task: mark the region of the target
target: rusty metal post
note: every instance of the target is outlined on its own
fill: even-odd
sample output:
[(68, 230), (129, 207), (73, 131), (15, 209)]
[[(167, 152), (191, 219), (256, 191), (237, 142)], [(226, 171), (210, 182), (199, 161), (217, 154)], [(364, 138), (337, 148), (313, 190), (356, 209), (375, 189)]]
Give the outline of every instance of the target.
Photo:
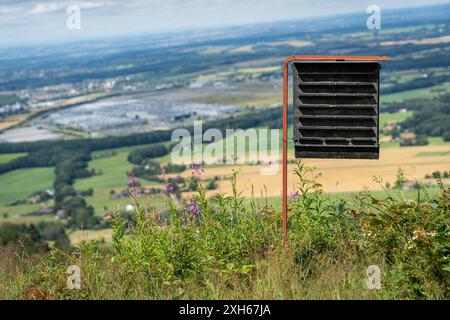
[(282, 112), (283, 116), (282, 123), (283, 128), (282, 137), (283, 148), (282, 161), (282, 223), (283, 241), (286, 246), (288, 242), (287, 229), (287, 218), (288, 220), (287, 211), (288, 211), (287, 206), (287, 150), (288, 146), (287, 145), (288, 109), (288, 70), (289, 62), (295, 59), (295, 57), (290, 57), (285, 60), (283, 67), (283, 101)]

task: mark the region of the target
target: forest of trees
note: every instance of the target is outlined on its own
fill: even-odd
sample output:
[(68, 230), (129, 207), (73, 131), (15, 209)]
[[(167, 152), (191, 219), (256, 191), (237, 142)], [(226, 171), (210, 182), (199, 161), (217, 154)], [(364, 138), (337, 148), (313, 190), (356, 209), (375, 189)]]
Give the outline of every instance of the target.
[(415, 110), (412, 116), (401, 123), (403, 128), (414, 132), (419, 136), (441, 136), (446, 141), (450, 141), (450, 106), (449, 108), (450, 100), (450, 95), (444, 95), (431, 100), (418, 101), (418, 105), (413, 109)]

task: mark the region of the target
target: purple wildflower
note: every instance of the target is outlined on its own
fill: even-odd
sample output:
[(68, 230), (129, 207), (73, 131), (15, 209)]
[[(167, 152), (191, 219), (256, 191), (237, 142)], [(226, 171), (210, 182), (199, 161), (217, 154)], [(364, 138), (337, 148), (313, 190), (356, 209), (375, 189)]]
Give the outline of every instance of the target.
[(293, 192), (289, 195), (288, 200), (291, 201), (298, 197), (299, 195), (299, 191), (294, 191), (296, 192)]
[(203, 169), (203, 164), (192, 164), (191, 167), (193, 176), (194, 175), (200, 175), (205, 172), (204, 167)]
[(195, 203), (191, 203), (188, 207), (188, 211), (194, 216), (197, 216), (199, 214), (200, 210), (199, 206)]
[(140, 186), (140, 182), (138, 178), (129, 178), (127, 182), (128, 182), (128, 187), (130, 188), (134, 187), (138, 187)]
[(165, 193), (169, 194), (174, 192), (174, 187), (173, 185), (169, 183), (170, 184), (166, 184), (164, 189)]

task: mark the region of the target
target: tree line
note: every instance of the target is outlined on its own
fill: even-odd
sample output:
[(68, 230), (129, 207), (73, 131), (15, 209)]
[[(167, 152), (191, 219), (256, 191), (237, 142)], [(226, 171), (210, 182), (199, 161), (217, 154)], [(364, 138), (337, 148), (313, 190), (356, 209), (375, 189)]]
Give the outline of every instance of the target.
[(450, 93), (431, 100), (420, 101), (417, 103), (421, 106), (416, 109), (412, 116), (402, 122), (402, 127), (414, 132), (418, 135), (435, 136), (441, 136), (446, 141), (450, 141)]

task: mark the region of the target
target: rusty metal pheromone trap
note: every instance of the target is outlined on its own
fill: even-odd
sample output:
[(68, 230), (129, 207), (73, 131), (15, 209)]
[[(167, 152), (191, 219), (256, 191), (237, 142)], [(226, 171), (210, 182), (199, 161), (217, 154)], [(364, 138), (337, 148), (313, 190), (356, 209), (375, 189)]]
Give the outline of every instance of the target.
[(384, 56), (329, 56), (295, 55), (287, 58), (283, 65), (283, 145), (282, 218), (283, 239), (287, 244), (287, 174), (288, 82), (288, 66), (292, 64), (293, 74), (293, 135), (296, 158), (331, 158), (354, 159), (379, 159), (379, 90), (381, 61), (390, 60)]

